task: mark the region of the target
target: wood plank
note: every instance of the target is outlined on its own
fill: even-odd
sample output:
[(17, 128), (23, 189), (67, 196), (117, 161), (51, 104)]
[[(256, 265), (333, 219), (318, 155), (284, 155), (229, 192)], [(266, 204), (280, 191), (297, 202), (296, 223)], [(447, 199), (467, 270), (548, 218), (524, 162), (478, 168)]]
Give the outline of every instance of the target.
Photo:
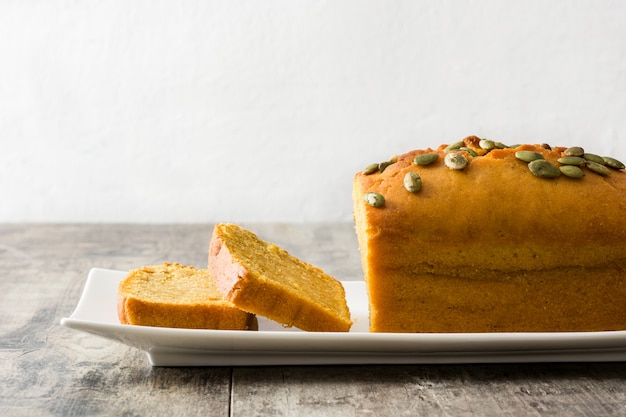
[(232, 416), (367, 416), (371, 415), (400, 416), (557, 416), (626, 415), (626, 363), (613, 364), (536, 364), (392, 366), (235, 368), (233, 375), (233, 395)]
[(0, 229), (0, 363), (0, 416), (75, 415), (153, 415), (186, 416), (192, 410), (202, 415), (229, 415), (231, 370), (226, 368), (150, 368), (144, 353), (117, 343), (60, 327), (59, 320), (73, 311), (91, 266), (125, 269), (170, 259), (179, 259), (183, 262), (200, 262), (205, 259), (209, 227), (101, 225), (80, 226), (76, 225), (2, 225)]

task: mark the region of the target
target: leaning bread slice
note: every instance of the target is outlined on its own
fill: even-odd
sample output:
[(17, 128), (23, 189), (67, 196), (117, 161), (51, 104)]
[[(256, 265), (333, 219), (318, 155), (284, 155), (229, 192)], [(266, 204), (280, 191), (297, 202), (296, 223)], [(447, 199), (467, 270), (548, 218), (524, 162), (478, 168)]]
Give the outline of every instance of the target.
[(231, 224), (217, 224), (214, 229), (209, 252), (209, 270), (216, 280), (217, 286), (224, 297), (243, 310), (263, 316), (280, 323), (287, 328), (292, 326), (308, 331), (324, 331), (343, 332), (348, 331), (352, 325), (343, 287), (341, 283), (321, 270), (296, 258), (274, 244), (263, 241), (251, 232), (239, 226)]
[(147, 266), (133, 270), (118, 284), (118, 315), (121, 323), (148, 326), (199, 329), (244, 330), (257, 330), (256, 316), (243, 311), (223, 299), (217, 289), (215, 283), (208, 270), (172, 263), (165, 263), (161, 265)]

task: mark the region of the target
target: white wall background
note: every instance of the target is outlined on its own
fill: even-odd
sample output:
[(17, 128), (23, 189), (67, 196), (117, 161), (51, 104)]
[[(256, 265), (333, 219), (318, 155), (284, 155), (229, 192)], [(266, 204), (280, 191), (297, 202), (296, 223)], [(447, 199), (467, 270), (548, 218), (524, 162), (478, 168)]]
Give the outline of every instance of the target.
[(351, 176), (363, 166), (403, 151), (453, 142), (473, 133), (510, 143), (528, 142), (586, 146), (587, 150), (626, 159), (626, 1), (589, 0), (371, 1), (237, 1), (229, 0), (129, 1), (85, 0), (67, 1), (7, 0), (0, 3), (0, 222), (74, 222), (351, 221)]

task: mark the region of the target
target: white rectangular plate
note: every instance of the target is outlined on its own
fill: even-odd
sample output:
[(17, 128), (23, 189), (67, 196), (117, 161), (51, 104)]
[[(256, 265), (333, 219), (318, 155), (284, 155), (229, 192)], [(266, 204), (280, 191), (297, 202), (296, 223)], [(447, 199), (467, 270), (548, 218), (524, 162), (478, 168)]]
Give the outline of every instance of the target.
[(474, 334), (456, 333), (438, 334), (434, 333), (412, 334), (370, 333), (368, 329), (368, 303), (364, 282), (343, 282), (354, 323), (350, 333), (318, 333), (304, 332), (297, 329), (285, 329), (277, 323), (259, 317), (259, 331), (201, 330), (165, 328), (125, 325), (119, 324), (116, 308), (118, 283), (128, 272), (94, 268), (90, 271), (84, 290), (76, 308), (70, 317), (61, 319), (61, 325), (123, 343), (146, 352), (152, 366), (243, 366), (266, 365), (397, 364), (547, 362), (584, 361), (589, 362), (626, 361), (626, 331), (558, 333), (484, 333)]

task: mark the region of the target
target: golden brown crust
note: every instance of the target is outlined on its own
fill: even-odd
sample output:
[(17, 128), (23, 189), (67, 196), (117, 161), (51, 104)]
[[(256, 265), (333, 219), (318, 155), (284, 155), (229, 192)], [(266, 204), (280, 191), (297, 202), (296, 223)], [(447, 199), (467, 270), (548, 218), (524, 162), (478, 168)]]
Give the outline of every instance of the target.
[[(353, 192), (354, 212), (363, 265), (370, 298), (371, 331), (429, 331), (551, 331), (626, 329), (626, 303), (626, 282), (623, 272), (626, 262), (626, 173), (615, 169), (606, 177), (584, 169), (587, 175), (579, 180), (563, 176), (554, 179), (536, 178), (525, 163), (515, 157), (516, 151), (527, 150), (537, 152), (556, 165), (565, 148), (548, 149), (541, 145), (525, 145), (512, 149), (499, 149), (487, 153), (479, 147), (479, 138), (467, 137), (464, 144), (480, 156), (473, 157), (464, 152), (470, 162), (462, 171), (451, 170), (444, 165), (444, 145), (435, 150), (418, 150), (402, 155), (381, 173), (355, 175)], [(406, 172), (417, 172), (422, 179), (422, 190), (411, 194), (402, 185)], [(415, 155), (437, 152), (439, 159), (429, 166), (417, 166), (413, 162)], [(385, 197), (384, 207), (372, 207), (363, 201), (366, 192), (378, 192)]]
[(256, 319), (253, 315), (240, 310), (230, 303), (222, 299), (208, 270), (199, 270), (193, 267), (177, 264), (165, 263), (157, 266), (146, 266), (131, 271), (119, 284), (117, 309), (119, 319), (122, 324), (129, 324), (160, 327), (236, 330), (256, 330), (258, 327)]
[(340, 282), (326, 274), (320, 269), (299, 260), (275, 245), (261, 240), (251, 232), (236, 225), (228, 224), (220, 224), (215, 227), (211, 241), (209, 253), (209, 269), (216, 278), (217, 285), (223, 296), (235, 305), (243, 310), (267, 317), (288, 327), (294, 326), (306, 331), (327, 331), (338, 332), (349, 331), (351, 324), (350, 315), (345, 298), (345, 292)]

